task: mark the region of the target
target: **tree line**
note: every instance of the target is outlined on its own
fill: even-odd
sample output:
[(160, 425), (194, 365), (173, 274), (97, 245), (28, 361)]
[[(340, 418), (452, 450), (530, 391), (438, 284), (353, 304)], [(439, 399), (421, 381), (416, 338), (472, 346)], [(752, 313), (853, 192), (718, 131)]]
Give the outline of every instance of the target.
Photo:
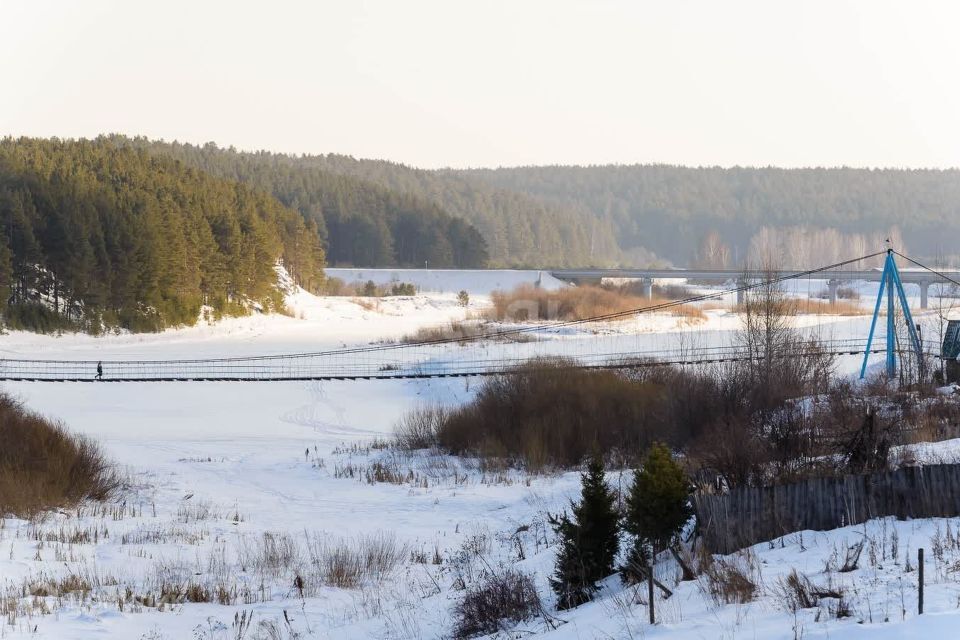
[(246, 182), (273, 195), (316, 222), (325, 240), (330, 265), (366, 266), (422, 266), (427, 259), (431, 265), (465, 267), (542, 267), (616, 263), (620, 256), (614, 226), (595, 219), (587, 207), (561, 205), (520, 192), (490, 186), (481, 181), (452, 172), (422, 170), (387, 161), (358, 159), (338, 154), (296, 156), (266, 152), (244, 153), (210, 143), (200, 146), (110, 135), (115, 143), (140, 147), (171, 156), (216, 175)]
[(7, 326), (41, 330), (67, 328), (97, 331), (117, 327), (143, 331), (196, 322), (204, 305), (214, 314), (243, 313), (254, 304), (269, 309), (282, 304), (274, 265), (281, 261), (296, 282), (311, 290), (321, 286), (324, 256), (316, 223), (283, 205), (272, 196), (236, 182), (215, 178), (165, 157), (101, 140), (65, 141), (7, 137), (0, 141), (0, 302)]
[(439, 205), (421, 194), (392, 190), (354, 176), (329, 171), (309, 157), (298, 157), (267, 152), (245, 153), (208, 143), (201, 146), (118, 136), (104, 138), (117, 146), (140, 149), (171, 158), (215, 176), (244, 183), (262, 192), (271, 194), (284, 204), (300, 212), (304, 219), (316, 228), (325, 247), (328, 264), (338, 266), (378, 267), (401, 266), (410, 267), (469, 268), (486, 266), (489, 257), (487, 243), (478, 230), (465, 219), (451, 215)]
[[(476, 228), (485, 243), (490, 267), (639, 266), (662, 264), (689, 266), (700, 257), (703, 241), (712, 233), (728, 248), (728, 265), (739, 267), (763, 253), (773, 231), (795, 248), (800, 237), (804, 248), (790, 252), (784, 259), (821, 259), (852, 246), (873, 248), (893, 233), (900, 247), (927, 258), (958, 258), (958, 251), (948, 240), (960, 231), (960, 170), (718, 168), (698, 168), (658, 165), (564, 167), (554, 166), (464, 170), (422, 170), (394, 162), (360, 159), (337, 154), (292, 156), (262, 153), (239, 155), (247, 162), (270, 164), (298, 174), (316, 173), (385, 190), (397, 198), (410, 198), (420, 206), (430, 205)], [(182, 153), (198, 153), (201, 148), (170, 144)], [(273, 190), (285, 202), (303, 210), (289, 195)], [(330, 234), (328, 248), (333, 256), (338, 237)], [(247, 179), (233, 172), (226, 177)], [(758, 235), (764, 226), (768, 235)]]
[(702, 241), (712, 232), (730, 249), (730, 261), (739, 267), (755, 249), (750, 241), (759, 227), (804, 229), (812, 233), (830, 229), (836, 238), (885, 239), (891, 227), (899, 227), (904, 245), (918, 256), (956, 258), (959, 252), (951, 241), (960, 231), (960, 170), (922, 170), (827, 168), (808, 169), (691, 167), (660, 165), (610, 165), (602, 166), (537, 166), (448, 172), (451, 176), (526, 195), (581, 214), (578, 225), (613, 229), (620, 255), (609, 254), (612, 260), (627, 261), (654, 253), (662, 259), (684, 267), (699, 255)]
[(849, 258), (849, 246), (871, 249), (893, 234), (899, 247), (921, 257), (958, 261), (960, 252), (948, 241), (960, 231), (960, 170), (695, 168), (660, 165), (565, 167), (553, 166), (466, 170), (421, 170), (393, 162), (357, 159), (342, 155), (289, 155), (265, 152), (247, 153), (209, 143), (201, 146), (110, 135), (109, 141), (177, 159), (190, 166), (271, 194), (315, 225), (331, 264), (360, 266), (523, 267), (689, 265), (721, 259), (730, 267), (758, 260), (774, 245), (783, 267), (805, 266), (784, 263), (795, 260), (827, 261), (837, 253)]

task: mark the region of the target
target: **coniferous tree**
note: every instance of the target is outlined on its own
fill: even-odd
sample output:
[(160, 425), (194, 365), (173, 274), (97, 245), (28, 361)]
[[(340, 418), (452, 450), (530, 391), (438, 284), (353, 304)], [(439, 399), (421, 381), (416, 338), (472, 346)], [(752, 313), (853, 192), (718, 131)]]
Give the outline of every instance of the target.
[(616, 556), (619, 549), (619, 517), (615, 506), (616, 498), (606, 483), (602, 459), (597, 455), (589, 463), (586, 471), (581, 475), (582, 493), (580, 503), (571, 504), (572, 517), (564, 513), (550, 519), (559, 540), (555, 572), (550, 580), (551, 586), (558, 598), (558, 609), (572, 608), (591, 600), (598, 587), (597, 583), (612, 573)]
[(0, 263), (0, 295), (4, 295), (3, 321), (10, 326), (37, 330), (126, 328), (141, 331), (197, 322), (202, 304), (211, 305), (216, 313), (241, 313), (254, 304), (272, 310), (279, 302), (274, 265), (282, 259), (296, 282), (315, 288), (322, 282), (323, 253), (316, 228), (271, 196), (230, 180), (215, 178), (164, 157), (101, 139), (72, 141), (3, 138), (0, 142)]
[[(415, 193), (399, 185), (374, 183), (374, 181), (329, 170), (322, 157), (296, 157), (264, 152), (240, 153), (233, 149), (222, 149), (212, 144), (197, 146), (149, 141), (145, 139), (111, 136), (100, 139), (121, 148), (131, 148), (159, 156), (170, 157), (209, 174), (245, 183), (259, 192), (271, 194), (286, 206), (296, 209), (326, 248), (328, 261), (335, 265), (370, 266), (422, 266), (426, 262), (437, 268), (486, 266), (488, 255), (487, 242), (472, 224), (454, 216), (425, 193)], [(286, 265), (290, 256), (284, 255)]]
[(635, 581), (642, 577), (643, 568), (650, 566), (650, 561), (656, 554), (670, 547), (692, 514), (689, 502), (689, 482), (682, 469), (673, 458), (669, 449), (663, 444), (657, 443), (652, 446), (641, 467), (634, 472), (634, 479), (626, 501), (627, 511), (623, 528), (634, 537), (626, 562), (621, 571), (623, 578), (628, 581)]

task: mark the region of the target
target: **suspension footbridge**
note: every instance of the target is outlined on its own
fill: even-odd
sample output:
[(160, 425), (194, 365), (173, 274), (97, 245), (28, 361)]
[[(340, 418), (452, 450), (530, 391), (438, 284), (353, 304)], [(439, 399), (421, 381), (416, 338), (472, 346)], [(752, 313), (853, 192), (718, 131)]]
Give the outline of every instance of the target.
[[(848, 357), (887, 353), (887, 363), (903, 354), (933, 353), (939, 346), (923, 342), (911, 331), (912, 342), (905, 348), (888, 338), (886, 346), (873, 348), (871, 335), (862, 339), (837, 339), (811, 334), (808, 340), (772, 354), (759, 353), (748, 345), (732, 343), (729, 335), (708, 346), (690, 344), (660, 348), (641, 348), (631, 333), (614, 333), (605, 337), (601, 331), (585, 340), (569, 337), (571, 328), (615, 322), (620, 323), (648, 314), (669, 312), (674, 307), (714, 300), (828, 272), (848, 269), (853, 264), (886, 254), (889, 262), (894, 252), (880, 252), (804, 271), (777, 273), (767, 280), (739, 283), (736, 287), (633, 309), (588, 318), (499, 329), (463, 337), (440, 338), (412, 343), (375, 344), (313, 352), (223, 358), (158, 360), (65, 360), (12, 358), (0, 359), (0, 381), (25, 382), (139, 383), (148, 382), (245, 382), (386, 380), (488, 376), (520, 371), (534, 358), (562, 358), (563, 366), (588, 369), (635, 369), (654, 366), (716, 365), (768, 358)], [(956, 282), (952, 278), (897, 253), (944, 281)], [(889, 274), (880, 283), (890, 282), (889, 295), (896, 285), (905, 306), (901, 285)], [(880, 310), (879, 297), (874, 322)], [(97, 375), (98, 365), (102, 367), (102, 375)]]

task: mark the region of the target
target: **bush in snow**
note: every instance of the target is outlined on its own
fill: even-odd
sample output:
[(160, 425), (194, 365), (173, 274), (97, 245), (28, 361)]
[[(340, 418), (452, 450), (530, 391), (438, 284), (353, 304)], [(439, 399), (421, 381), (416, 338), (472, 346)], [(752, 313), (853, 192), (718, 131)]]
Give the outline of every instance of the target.
[(460, 639), (489, 634), (508, 628), (510, 623), (514, 624), (535, 618), (542, 610), (542, 605), (532, 578), (528, 575), (516, 570), (510, 569), (500, 575), (491, 576), (481, 583), (468, 589), (464, 597), (454, 608), (455, 623), (454, 637)]
[(25, 516), (47, 509), (72, 506), (85, 499), (107, 499), (121, 484), (98, 445), (86, 438), (69, 433), (62, 425), (54, 423), (28, 411), (18, 402), (6, 395), (0, 393), (0, 517), (6, 514)]
[(371, 280), (366, 282), (361, 290), (361, 295), (367, 297), (374, 297), (378, 295), (378, 289), (375, 283)]
[(390, 293), (393, 296), (411, 296), (416, 295), (416, 287), (411, 283), (395, 283), (391, 286)]
[(572, 368), (569, 362), (561, 359), (537, 359), (524, 364), (514, 372), (486, 379), (474, 399), (469, 403), (450, 411), (437, 432), (439, 445), (451, 453), (500, 458), (522, 462), (532, 471), (546, 467), (575, 467), (596, 451), (604, 453), (617, 450), (629, 453), (652, 442), (661, 428), (657, 409), (666, 390), (655, 383), (637, 382), (611, 371), (591, 371)]
[(414, 450), (431, 448), (437, 444), (437, 434), (447, 415), (447, 410), (440, 406), (422, 406), (414, 409), (403, 416), (395, 427), (394, 432), (397, 446), (406, 450)]

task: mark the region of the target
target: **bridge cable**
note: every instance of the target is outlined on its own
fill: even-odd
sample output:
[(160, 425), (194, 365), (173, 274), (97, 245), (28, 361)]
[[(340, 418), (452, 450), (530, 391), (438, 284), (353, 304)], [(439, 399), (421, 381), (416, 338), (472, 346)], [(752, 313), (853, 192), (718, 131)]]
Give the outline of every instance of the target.
[(936, 270), (895, 250), (894, 249), (894, 254), (910, 262), (915, 265), (932, 273), (943, 279), (948, 281), (960, 287), (960, 281), (954, 279), (942, 272)]

